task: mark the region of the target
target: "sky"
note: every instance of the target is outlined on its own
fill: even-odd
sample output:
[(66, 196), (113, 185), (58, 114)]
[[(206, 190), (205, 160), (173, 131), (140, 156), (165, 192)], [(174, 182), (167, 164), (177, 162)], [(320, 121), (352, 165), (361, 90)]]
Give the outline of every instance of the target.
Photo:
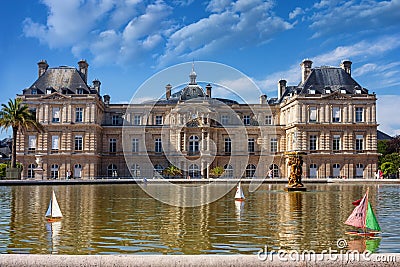
[[(0, 68), (0, 103), (5, 103), (34, 83), (38, 76), (37, 62), (45, 58), (51, 67), (66, 65), (76, 67), (79, 60), (86, 59), (89, 64), (88, 82), (98, 78), (101, 82), (101, 94), (110, 94), (112, 103), (127, 103), (138, 88), (153, 75), (171, 66), (194, 61), (208, 61), (229, 66), (249, 77), (268, 98), (277, 96), (277, 80), (286, 79), (289, 85), (296, 85), (301, 81), (300, 62), (307, 58), (313, 60), (313, 67), (324, 66), (339, 66), (342, 59), (352, 60), (352, 75), (360, 85), (377, 94), (378, 101), (377, 110), (379, 129), (391, 135), (400, 134), (400, 118), (397, 106), (400, 102), (400, 0), (385, 1), (365, 0), (321, 0), (317, 1), (305, 0), (276, 1), (246, 0), (232, 1), (222, 0), (200, 1), (191, 0), (153, 1), (122, 0), (14, 0), (2, 2), (0, 13), (0, 57), (2, 61)], [(197, 71), (198, 79), (207, 80), (206, 73)], [(11, 132), (1, 132), (0, 139), (9, 136)]]

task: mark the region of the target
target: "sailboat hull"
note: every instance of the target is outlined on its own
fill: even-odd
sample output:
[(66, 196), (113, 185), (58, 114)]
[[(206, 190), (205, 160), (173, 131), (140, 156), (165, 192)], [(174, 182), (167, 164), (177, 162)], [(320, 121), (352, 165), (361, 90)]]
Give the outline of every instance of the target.
[(49, 222), (57, 222), (61, 220), (63, 218), (61, 217), (46, 217), (46, 221)]
[(364, 232), (352, 231), (348, 231), (346, 232), (345, 233), (345, 234), (350, 235), (359, 236), (370, 237), (374, 237), (381, 232), (376, 231)]

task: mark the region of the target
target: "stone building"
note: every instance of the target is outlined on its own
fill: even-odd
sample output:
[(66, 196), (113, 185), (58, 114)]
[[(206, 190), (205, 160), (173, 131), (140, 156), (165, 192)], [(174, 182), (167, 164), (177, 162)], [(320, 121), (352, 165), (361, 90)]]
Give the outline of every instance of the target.
[(233, 100), (212, 97), (212, 87), (209, 83), (204, 90), (196, 81), (197, 76), (193, 67), (187, 86), (175, 93), (169, 83), (165, 88), (165, 98), (136, 104), (111, 104), (109, 95), (100, 95), (101, 82), (97, 79), (88, 85), (88, 64), (85, 60), (78, 61), (78, 68), (64, 66), (49, 68), (46, 60), (38, 62), (38, 79), (19, 96), (36, 114), (36, 118), (46, 129), (45, 133), (30, 132), (18, 135), (17, 158), (24, 166), (24, 178), (35, 178), (36, 157), (42, 158), (43, 179), (65, 179), (68, 170), (76, 178), (89, 179), (115, 177), (165, 177), (163, 170), (172, 164), (183, 170), (182, 176), (192, 178), (211, 177), (213, 168), (219, 166), (225, 169), (223, 177), (266, 177), (269, 172), (272, 177), (288, 177), (286, 152), (291, 151), (305, 152), (303, 171), (306, 177), (320, 178), (331, 177), (372, 177), (377, 165), (377, 142), (376, 97), (358, 84), (351, 76), (351, 61), (344, 60), (339, 67), (324, 66), (313, 68), (311, 60), (304, 60), (301, 64), (302, 81), (296, 86), (288, 86), (285, 80), (278, 81), (278, 97), (267, 99), (267, 95), (261, 95), (259, 103), (239, 103)]

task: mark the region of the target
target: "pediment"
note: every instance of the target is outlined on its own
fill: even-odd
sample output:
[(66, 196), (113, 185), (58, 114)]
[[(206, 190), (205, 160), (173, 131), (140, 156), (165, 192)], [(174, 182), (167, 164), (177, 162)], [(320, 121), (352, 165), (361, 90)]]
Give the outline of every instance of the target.
[(40, 97), (43, 99), (68, 99), (68, 97), (57, 92), (54, 92), (54, 93)]
[(339, 91), (336, 91), (330, 94), (324, 95), (321, 97), (322, 99), (331, 100), (347, 100), (351, 98), (349, 95), (340, 93)]

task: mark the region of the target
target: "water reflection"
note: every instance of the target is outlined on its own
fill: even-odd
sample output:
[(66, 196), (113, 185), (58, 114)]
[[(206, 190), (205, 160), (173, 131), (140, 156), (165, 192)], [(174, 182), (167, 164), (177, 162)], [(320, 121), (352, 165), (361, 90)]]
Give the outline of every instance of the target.
[[(62, 186), (28, 186), (0, 187), (0, 253), (117, 254), (125, 253), (156, 254), (228, 254), (233, 253), (254, 254), (266, 245), (273, 249), (301, 250), (312, 249), (319, 252), (330, 247), (336, 250), (336, 241), (340, 238), (349, 238), (343, 235), (349, 228), (343, 223), (354, 208), (351, 202), (364, 194), (367, 186), (355, 185), (330, 185), (317, 184), (308, 186), (308, 192), (284, 192), (283, 185), (262, 185), (257, 191), (247, 194), (245, 203), (237, 203), (233, 201), (235, 189), (217, 201), (201, 207), (185, 208), (166, 205), (149, 197), (136, 185), (84, 185)], [(382, 228), (382, 241), (376, 245), (375, 252), (399, 252), (400, 212), (397, 207), (400, 205), (399, 186), (382, 185), (378, 188), (374, 186), (370, 187), (370, 202), (376, 209), (376, 214)], [(53, 188), (57, 193), (58, 201), (64, 217), (59, 225), (49, 224), (43, 219)], [(243, 189), (247, 192), (248, 187), (244, 184)]]
[(357, 251), (361, 253), (362, 253), (367, 250), (371, 252), (375, 252), (378, 250), (381, 240), (381, 238), (358, 238), (360, 239), (356, 239), (347, 241), (348, 249), (350, 250)]

